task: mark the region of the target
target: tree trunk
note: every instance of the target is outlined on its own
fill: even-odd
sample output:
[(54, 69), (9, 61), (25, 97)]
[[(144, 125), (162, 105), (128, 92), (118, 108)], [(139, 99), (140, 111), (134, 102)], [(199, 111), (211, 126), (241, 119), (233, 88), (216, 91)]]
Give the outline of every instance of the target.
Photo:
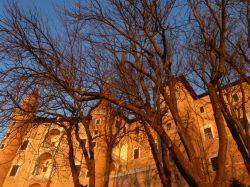
[(78, 179), (79, 173), (77, 171), (77, 169), (75, 165), (75, 162), (74, 157), (75, 159), (73, 144), (72, 142), (71, 131), (70, 129), (64, 129), (66, 130), (66, 134), (69, 148), (69, 162), (71, 170), (74, 186), (75, 187), (80, 187), (80, 186), (79, 177)]
[(103, 187), (108, 187), (109, 183), (110, 171), (111, 171), (112, 157), (112, 149), (113, 145), (111, 144), (110, 146), (109, 144), (107, 149), (106, 156), (106, 163), (105, 167), (104, 180)]
[(92, 158), (90, 158), (90, 162), (89, 173), (89, 187), (95, 187), (95, 160)]
[(227, 147), (228, 139), (225, 126), (223, 117), (221, 104), (219, 99), (215, 85), (211, 84), (208, 83), (207, 86), (210, 99), (213, 110), (215, 121), (217, 128), (219, 139), (218, 161), (218, 169), (217, 169), (215, 178), (213, 183), (215, 187), (221, 187), (225, 186), (224, 180), (225, 172), (226, 159), (227, 151)]
[[(250, 173), (250, 158), (249, 151), (250, 151), (247, 147), (248, 138), (247, 137), (245, 133), (244, 135), (244, 130), (242, 129), (240, 129), (240, 122), (235, 113), (232, 105), (228, 104), (225, 102), (223, 93), (221, 89), (220, 88), (219, 93), (220, 98), (222, 105), (222, 113), (226, 122), (227, 126), (229, 129), (235, 142), (237, 145), (243, 159), (249, 175)], [(246, 118), (246, 116), (244, 116), (245, 104), (245, 97), (244, 90), (242, 90), (242, 105), (243, 115), (245, 120)], [(241, 88), (242, 89), (242, 85)]]
[(161, 149), (160, 146), (158, 150), (157, 149), (154, 139), (151, 133), (149, 128), (148, 128), (147, 124), (144, 124), (144, 128), (146, 132), (151, 150), (153, 156), (157, 169), (161, 182), (163, 186), (168, 186), (170, 187), (171, 185), (170, 175), (170, 171), (166, 172), (164, 170), (162, 163), (162, 158), (160, 156), (160, 151), (157, 151)]
[(191, 186), (200, 186), (204, 187), (209, 186), (208, 184), (202, 176), (204, 175), (202, 174), (197, 172), (196, 167), (195, 167), (191, 164), (190, 164), (189, 160), (184, 158), (183, 154), (175, 144), (175, 143), (171, 141), (171, 140), (163, 129), (159, 126), (154, 126), (154, 128), (166, 145), (170, 153), (174, 155), (173, 156), (176, 165), (182, 175), (186, 180), (187, 183)]
[(166, 145), (164, 143), (160, 137), (161, 149), (162, 159), (162, 163), (163, 167), (165, 173), (169, 180), (169, 186), (173, 186), (172, 185), (175, 181), (173, 176), (173, 172), (169, 156), (170, 156), (169, 153), (169, 152)]
[(224, 112), (223, 113), (224, 117), (228, 127), (231, 133), (233, 138), (237, 145), (239, 152), (240, 150), (241, 155), (244, 160), (245, 165), (247, 169), (249, 176), (250, 174), (250, 157), (248, 151), (245, 146), (243, 141), (237, 130), (237, 129), (234, 128), (233, 120), (231, 119), (230, 121), (230, 117)]

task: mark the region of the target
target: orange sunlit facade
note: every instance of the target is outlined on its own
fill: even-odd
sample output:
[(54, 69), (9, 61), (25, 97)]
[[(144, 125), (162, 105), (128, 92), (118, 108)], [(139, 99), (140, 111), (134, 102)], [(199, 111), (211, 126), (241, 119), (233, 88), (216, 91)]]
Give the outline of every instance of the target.
[[(36, 126), (31, 126), (27, 121), (33, 117), (25, 115), (17, 109), (13, 114), (13, 120), (0, 145), (0, 186), (7, 187), (69, 187), (74, 186), (68, 159), (68, 148), (64, 130), (55, 124), (46, 123)], [(110, 177), (110, 186), (144, 186), (157, 187), (161, 186), (160, 181), (148, 141), (142, 126), (138, 123), (134, 123), (125, 126), (120, 133), (124, 134), (120, 140), (113, 149)], [(204, 165), (204, 171), (212, 183), (217, 165), (216, 161), (218, 148), (218, 136), (214, 120), (212, 108), (208, 95), (197, 96), (187, 83), (181, 82), (178, 86), (178, 106), (183, 119), (186, 124), (186, 129), (190, 134), (190, 141), (193, 141), (198, 152), (200, 152), (200, 158)], [(96, 186), (101, 187), (104, 179), (105, 166), (106, 162), (105, 153), (107, 147), (104, 138), (104, 127), (110, 123), (108, 119), (105, 106), (102, 105), (92, 113), (91, 131), (95, 137)], [(250, 185), (250, 179), (247, 173), (243, 160), (235, 142), (229, 130), (227, 129), (229, 138), (225, 181), (229, 182), (233, 179), (237, 179), (246, 185)], [(79, 171), (79, 178), (82, 186), (88, 186), (89, 176), (79, 144), (74, 139), (75, 157), (75, 164)], [(171, 114), (167, 113), (164, 119), (164, 129), (174, 141), (180, 142)], [(237, 84), (228, 88), (230, 92), (231, 101), (234, 106), (239, 108), (239, 112), (238, 116), (240, 120), (242, 114), (240, 111), (242, 95)], [(25, 98), (22, 106), (29, 110), (35, 107), (38, 94), (36, 90), (33, 93)], [(174, 164), (172, 166), (172, 176), (173, 186), (187, 186)], [(250, 86), (244, 83), (247, 112), (247, 117), (250, 121)], [(86, 146), (88, 146), (88, 141), (85, 133), (82, 129), (81, 138), (86, 140)], [(158, 138), (155, 134), (155, 142), (160, 149), (160, 143)], [(242, 129), (249, 128), (248, 124), (242, 123)]]

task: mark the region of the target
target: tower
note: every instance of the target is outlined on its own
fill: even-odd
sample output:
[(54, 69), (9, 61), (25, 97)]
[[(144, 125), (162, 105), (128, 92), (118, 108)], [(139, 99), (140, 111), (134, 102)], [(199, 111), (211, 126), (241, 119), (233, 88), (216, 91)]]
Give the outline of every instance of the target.
[[(111, 109), (111, 104), (108, 100), (101, 99), (98, 106), (92, 113), (93, 120), (92, 121), (93, 128), (94, 132), (97, 131), (98, 133), (96, 140), (95, 157), (95, 173), (96, 177), (95, 182), (97, 187), (102, 187), (105, 179), (105, 174), (107, 165), (109, 161), (108, 157), (107, 156), (109, 151), (108, 146), (107, 137), (110, 137), (110, 133), (112, 133), (109, 128), (111, 127), (110, 115)], [(102, 94), (107, 95), (111, 94), (110, 91), (110, 86), (106, 83), (105, 83), (102, 88)]]
[(12, 162), (16, 155), (19, 148), (23, 141), (23, 139), (26, 134), (29, 130), (30, 125), (28, 124), (27, 120), (30, 119), (34, 112), (36, 108), (37, 104), (38, 93), (38, 89), (36, 86), (32, 93), (24, 97), (22, 104), (20, 109), (15, 109), (11, 117), (11, 121), (6, 133), (2, 140), (0, 147), (0, 186), (2, 186), (5, 178), (9, 172), (12, 164)]

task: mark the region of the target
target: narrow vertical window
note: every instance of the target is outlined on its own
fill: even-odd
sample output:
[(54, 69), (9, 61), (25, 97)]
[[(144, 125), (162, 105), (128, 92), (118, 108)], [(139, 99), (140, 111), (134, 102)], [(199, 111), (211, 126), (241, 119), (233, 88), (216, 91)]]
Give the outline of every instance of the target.
[(134, 149), (134, 159), (138, 159), (139, 157), (139, 148), (135, 148), (137, 149)]
[(26, 150), (27, 146), (28, 146), (29, 140), (25, 140), (22, 144), (20, 148), (22, 150)]
[(171, 123), (167, 123), (166, 128), (168, 129), (166, 130), (171, 130), (172, 124)]
[(135, 134), (137, 134), (138, 135), (140, 131), (139, 127), (136, 127), (135, 130)]
[(200, 113), (204, 113), (205, 111), (204, 107), (202, 107), (204, 106), (200, 107)]
[(10, 172), (9, 176), (16, 176), (16, 174), (19, 168), (19, 165), (13, 165), (13, 166)]
[(0, 149), (4, 149), (5, 147), (5, 143), (2, 143), (0, 147)]
[(94, 131), (94, 135), (96, 136), (99, 135), (99, 132), (96, 128)]
[(96, 119), (95, 123), (96, 125), (100, 125), (101, 124), (101, 120), (100, 119)]
[(218, 166), (218, 157), (213, 157), (210, 159), (211, 161), (212, 168), (215, 172), (217, 170)]

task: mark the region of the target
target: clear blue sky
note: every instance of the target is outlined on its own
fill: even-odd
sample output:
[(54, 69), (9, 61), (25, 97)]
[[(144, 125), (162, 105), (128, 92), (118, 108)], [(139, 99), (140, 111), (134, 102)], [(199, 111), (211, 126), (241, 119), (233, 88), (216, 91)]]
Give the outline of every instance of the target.
[[(55, 20), (56, 16), (56, 12), (55, 10), (56, 8), (64, 5), (64, 3), (69, 5), (71, 1), (72, 4), (72, 1), (70, 0), (16, 0), (19, 4), (19, 5), (25, 9), (27, 8), (31, 8), (35, 6), (42, 14), (46, 16), (53, 21)], [(11, 0), (0, 0), (0, 17), (4, 10), (4, 6)]]
[[(32, 7), (34, 5), (38, 7), (42, 12), (50, 14), (52, 13), (54, 4), (57, 3), (61, 3), (64, 1), (62, 0), (18, 0), (17, 2), (22, 6), (25, 8), (28, 7)], [(3, 11), (4, 6), (8, 1), (9, 0), (0, 0), (1, 11), (2, 9)]]

